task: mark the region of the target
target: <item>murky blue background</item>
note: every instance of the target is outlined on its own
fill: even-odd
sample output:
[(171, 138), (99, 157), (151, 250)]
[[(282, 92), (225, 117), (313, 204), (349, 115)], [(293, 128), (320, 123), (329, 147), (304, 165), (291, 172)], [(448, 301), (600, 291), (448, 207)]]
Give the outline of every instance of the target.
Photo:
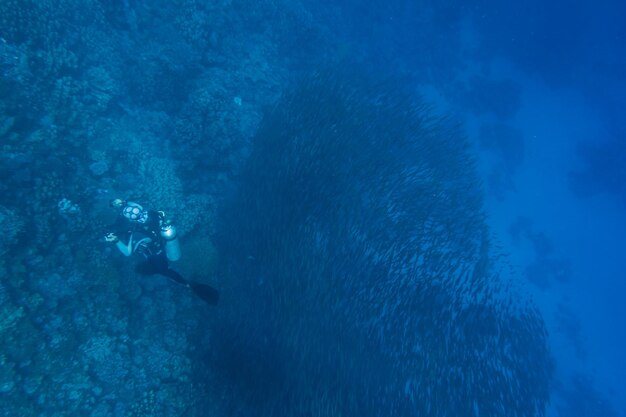
[[(625, 308), (626, 236), (626, 5), (617, 1), (548, 2), (448, 1), (169, 0), (60, 0), (22, 1), (0, 0), (0, 405), (1, 416), (167, 416), (248, 415), (263, 396), (258, 415), (293, 415), (305, 408), (307, 415), (350, 415), (349, 397), (359, 403), (374, 383), (352, 389), (346, 387), (358, 366), (338, 376), (335, 401), (314, 390), (307, 399), (305, 377), (291, 378), (294, 395), (279, 396), (271, 389), (240, 400), (248, 375), (234, 373), (233, 363), (219, 368), (229, 347), (225, 324), (274, 310), (271, 271), (255, 253), (240, 253), (242, 261), (258, 266), (247, 290), (263, 289), (258, 302), (236, 304), (228, 294), (248, 282), (230, 270), (229, 249), (220, 245), (228, 206), (243, 211), (236, 193), (252, 183), (251, 164), (264, 179), (259, 161), (271, 153), (254, 142), (277, 135), (259, 129), (268, 120), (299, 138), (335, 123), (341, 133), (381, 135), (404, 99), (429, 103), (428, 115), (449, 115), (447, 126), (460, 124), (459, 147), (466, 136), (470, 145), (463, 157), (476, 158), (477, 181), (457, 193), (471, 195), (482, 187), (490, 240), (511, 266), (514, 298), (524, 306), (529, 293), (545, 322), (553, 366), (546, 412), (550, 416), (624, 416), (626, 408)], [(226, 296), (219, 307), (208, 307), (186, 289), (159, 277), (140, 277), (133, 273), (133, 264), (102, 239), (116, 215), (107, 202), (118, 196), (170, 214), (179, 230), (184, 258), (174, 266), (187, 278), (224, 289)], [(330, 87), (283, 100), (314, 72), (339, 70), (366, 73), (371, 85), (392, 84), (384, 101), (368, 97), (368, 84), (355, 81), (354, 109), (382, 108), (379, 115), (350, 126), (351, 112), (333, 113), (333, 106), (305, 106), (329, 95)], [(282, 350), (269, 360), (267, 346), (290, 347), (317, 339), (315, 331), (302, 339), (277, 339), (243, 355), (248, 360), (280, 364)], [(301, 327), (313, 320), (314, 309), (291, 322), (278, 318), (257, 332), (271, 335), (288, 324)], [(378, 390), (373, 404), (392, 413), (412, 415)], [(446, 415), (446, 396), (456, 396), (452, 382), (433, 401), (432, 415)], [(401, 338), (395, 326), (392, 341), (420, 346), (423, 334), (412, 328)], [(513, 402), (503, 403), (505, 409), (478, 415), (533, 415)], [(423, 376), (407, 379), (379, 372), (409, 393)], [(284, 261), (290, 267), (314, 268), (293, 255)], [(338, 341), (340, 359), (357, 351)], [(392, 163), (381, 179), (401, 177)], [(394, 318), (415, 317), (415, 311), (407, 307)], [(337, 247), (349, 253), (350, 239), (338, 240)], [(409, 134), (409, 127), (395, 125), (394, 135)], [(296, 102), (304, 117), (284, 110)], [(320, 173), (336, 173), (334, 165), (323, 163)], [(278, 408), (266, 398), (280, 398), (285, 408)], [(278, 162), (269, 157), (267, 165), (289, 170)], [(304, 260), (314, 252), (302, 242)], [(267, 369), (261, 368), (255, 380), (264, 381)], [(286, 198), (285, 213), (297, 208)], [(396, 229), (400, 246), (408, 239)], [(306, 348), (299, 363), (309, 365)], [(304, 189), (319, 180), (303, 179)], [(384, 291), (378, 299), (394, 304)], [(346, 98), (340, 82), (338, 102)], [(360, 195), (366, 205), (373, 192)], [(280, 236), (275, 226), (266, 237)], [(359, 184), (376, 184), (371, 176)], [(401, 367), (396, 356), (388, 362)], [(451, 205), (460, 214), (466, 207)]]

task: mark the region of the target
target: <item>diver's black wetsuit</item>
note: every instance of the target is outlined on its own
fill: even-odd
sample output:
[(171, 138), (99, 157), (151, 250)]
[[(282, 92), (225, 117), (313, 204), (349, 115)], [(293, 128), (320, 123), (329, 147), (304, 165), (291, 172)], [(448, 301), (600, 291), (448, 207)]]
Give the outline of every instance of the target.
[(168, 266), (168, 258), (177, 261), (180, 257), (180, 251), (176, 237), (176, 229), (166, 220), (164, 212), (151, 210), (146, 211), (138, 204), (118, 199), (110, 201), (113, 207), (122, 208), (122, 212), (112, 227), (113, 231), (105, 235), (106, 242), (114, 242), (116, 246), (126, 257), (138, 252), (146, 259), (135, 267), (136, 272), (145, 275), (159, 274), (187, 287), (191, 292), (210, 305), (217, 305), (219, 300), (219, 292), (209, 285), (186, 279)]
[(136, 272), (143, 275), (150, 275), (157, 274), (162, 275), (180, 284), (188, 285), (188, 281), (183, 278), (179, 273), (169, 268), (168, 261), (164, 248), (164, 241), (160, 234), (162, 214), (156, 211), (150, 210), (146, 222), (142, 223), (138, 222), (132, 222), (122, 215), (118, 217), (115, 223), (114, 228), (116, 234), (121, 241), (128, 242), (132, 239), (134, 246), (131, 253), (138, 253), (145, 257), (145, 261), (138, 263), (135, 268)]

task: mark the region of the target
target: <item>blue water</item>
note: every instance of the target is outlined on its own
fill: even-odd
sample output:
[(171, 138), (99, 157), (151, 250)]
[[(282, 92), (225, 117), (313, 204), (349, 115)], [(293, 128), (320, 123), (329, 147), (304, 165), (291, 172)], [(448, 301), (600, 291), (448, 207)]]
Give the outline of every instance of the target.
[[(45, 0), (0, 3), (0, 303), (0, 416), (328, 416), (333, 415), (626, 416), (625, 304), (626, 248), (626, 5), (614, 0), (571, 2), (426, 1), (190, 0), (163, 1)], [(107, 203), (118, 196), (167, 213), (177, 228), (184, 258), (171, 265), (188, 280), (215, 287), (223, 294), (218, 306), (207, 305), (195, 291), (161, 276), (140, 276), (132, 270), (139, 258), (126, 258), (104, 237), (118, 214)], [(430, 136), (418, 120), (447, 116)], [(482, 272), (462, 281), (463, 267)], [(490, 242), (485, 259), (477, 241)]]

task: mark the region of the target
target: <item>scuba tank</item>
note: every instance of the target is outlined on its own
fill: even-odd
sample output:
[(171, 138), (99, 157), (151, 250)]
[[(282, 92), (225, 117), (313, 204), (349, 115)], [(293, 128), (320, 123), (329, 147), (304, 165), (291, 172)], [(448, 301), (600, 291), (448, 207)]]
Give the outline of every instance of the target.
[(165, 242), (165, 250), (168, 260), (173, 261), (178, 261), (181, 257), (181, 253), (179, 241), (177, 235), (176, 228), (168, 222), (164, 222), (161, 226), (160, 235)]

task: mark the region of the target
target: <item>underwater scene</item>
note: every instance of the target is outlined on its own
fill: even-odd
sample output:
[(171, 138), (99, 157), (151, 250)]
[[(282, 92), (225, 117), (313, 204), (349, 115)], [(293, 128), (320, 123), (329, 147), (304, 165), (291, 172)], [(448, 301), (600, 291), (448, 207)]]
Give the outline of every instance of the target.
[(626, 3), (618, 1), (369, 0), (0, 0), (0, 417), (388, 417), (626, 417)]

